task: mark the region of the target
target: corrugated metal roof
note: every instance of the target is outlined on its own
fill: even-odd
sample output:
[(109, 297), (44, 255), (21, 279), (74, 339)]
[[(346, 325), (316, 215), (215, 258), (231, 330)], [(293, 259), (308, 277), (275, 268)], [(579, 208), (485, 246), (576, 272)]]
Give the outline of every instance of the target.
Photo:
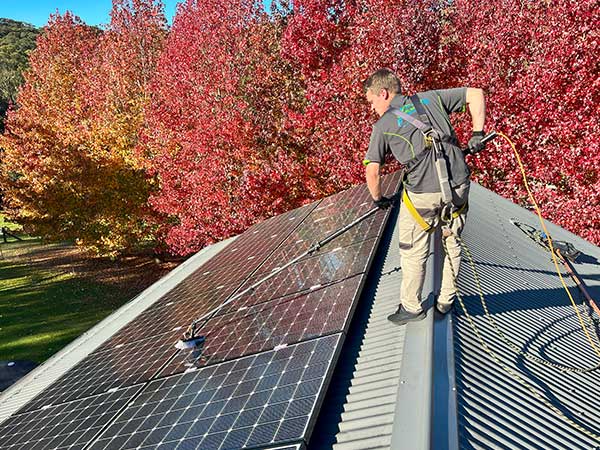
[[(565, 422), (498, 366), (485, 352), (459, 309), (453, 318), (435, 319), (430, 310), (426, 320), (399, 327), (388, 322), (386, 317), (396, 309), (401, 278), (395, 212), (389, 223), (357, 310), (309, 446), (310, 450), (454, 448), (478, 448), (592, 449), (598, 442)], [(536, 226), (537, 216), (473, 184), (467, 226), (464, 237), (473, 253), (491, 313), (504, 332), (522, 349), (556, 362), (574, 365), (594, 365), (598, 360), (585, 341), (547, 253), (509, 222), (510, 217)], [(545, 398), (586, 429), (598, 431), (600, 420), (600, 373), (580, 374), (563, 374), (547, 367), (540, 368), (509, 352), (483, 314), (471, 272), (466, 262), (461, 270), (460, 285), (471, 313), (484, 339), (504, 363), (523, 375)], [(155, 300), (186, 276), (183, 267), (133, 301), (105, 320), (0, 396), (0, 422), (93, 350)], [(552, 224), (547, 224), (554, 238), (570, 241), (586, 254), (576, 266), (595, 298), (600, 297), (600, 249)], [(436, 259), (430, 257), (427, 286), (428, 306), (439, 282)], [(219, 245), (187, 262), (197, 267), (218, 251)], [(566, 279), (575, 297), (580, 297), (571, 280)], [(424, 374), (416, 380), (408, 380), (410, 372)], [(439, 258), (441, 253), (438, 248), (434, 253)]]
[(207, 247), (202, 250), (145, 290), (129, 302), (93, 327), (9, 388), (0, 394), (0, 424), (2, 422), (91, 353), (110, 338), (114, 334), (155, 302), (222, 249), (231, 243), (236, 238), (232, 238)]
[[(486, 316), (480, 302), (474, 276), (465, 260), (458, 280), (467, 308), (482, 337), (500, 362), (519, 376), (542, 397), (543, 401), (535, 397), (527, 387), (504, 369), (485, 351), (462, 310), (458, 307), (454, 323), (455, 355), (460, 448), (587, 449), (594, 449), (600, 443), (596, 437), (600, 434), (600, 369), (590, 373), (564, 373), (554, 368), (532, 362), (510, 349)], [(550, 255), (510, 222), (510, 218), (540, 228), (537, 216), (478, 186), (473, 184), (468, 224), (463, 237), (472, 252), (490, 314), (497, 326), (520, 351), (537, 356), (552, 363), (581, 367), (596, 366), (600, 358), (592, 351), (557, 275)], [(585, 254), (575, 268), (589, 287), (592, 296), (598, 299), (600, 292), (600, 248), (552, 224), (546, 223), (553, 239), (569, 241)], [(560, 266), (574, 299), (581, 305), (581, 296), (576, 286)], [(598, 349), (598, 316), (594, 327), (590, 328)], [(589, 310), (579, 305), (580, 313), (589, 319)], [(560, 409), (562, 416), (551, 409), (548, 404)], [(579, 429), (563, 417), (576, 423)]]
[[(427, 359), (426, 341), (430, 340), (433, 317), (431, 313), (424, 321), (399, 327), (387, 321), (387, 316), (395, 311), (399, 302), (399, 287), (401, 276), (396, 221), (398, 212), (396, 208), (380, 245), (380, 249), (371, 269), (369, 281), (363, 293), (344, 346), (343, 353), (333, 378), (312, 439), (308, 446), (309, 450), (325, 450), (390, 449), (395, 440), (403, 440), (407, 437), (401, 425), (422, 428), (423, 433), (415, 433), (414, 427), (410, 434), (419, 439), (429, 436), (429, 420), (424, 421), (415, 414), (415, 408), (406, 408), (406, 402), (416, 402), (423, 406), (424, 415), (429, 416), (429, 404), (420, 400), (430, 394), (430, 379), (420, 376), (407, 381), (407, 368), (421, 373), (427, 364), (423, 361), (423, 356)], [(433, 290), (433, 277), (428, 277), (424, 294), (426, 298)], [(394, 424), (394, 419), (406, 413), (413, 417), (407, 416)], [(404, 341), (407, 335), (411, 336), (409, 344)]]

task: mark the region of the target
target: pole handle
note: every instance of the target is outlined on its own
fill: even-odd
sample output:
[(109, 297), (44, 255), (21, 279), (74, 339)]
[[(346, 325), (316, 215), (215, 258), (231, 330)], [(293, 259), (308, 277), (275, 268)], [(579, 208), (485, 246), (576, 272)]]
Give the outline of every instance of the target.
[(484, 137), (483, 138), (481, 142), (484, 144), (486, 144), (498, 136), (498, 134), (494, 131), (492, 131)]

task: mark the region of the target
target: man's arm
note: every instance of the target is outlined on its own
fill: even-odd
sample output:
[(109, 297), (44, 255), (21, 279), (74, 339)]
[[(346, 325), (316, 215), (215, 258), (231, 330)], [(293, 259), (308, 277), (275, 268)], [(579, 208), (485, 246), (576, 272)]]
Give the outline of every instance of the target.
[(473, 130), (474, 132), (478, 132), (483, 131), (484, 127), (485, 119), (485, 102), (484, 93), (482, 89), (476, 88), (467, 88), (466, 97), (466, 102), (468, 106), (470, 114), (472, 118)]
[(365, 170), (367, 185), (370, 193), (374, 201), (380, 200), (382, 196), (381, 194), (380, 173), (380, 164), (372, 162), (367, 164)]

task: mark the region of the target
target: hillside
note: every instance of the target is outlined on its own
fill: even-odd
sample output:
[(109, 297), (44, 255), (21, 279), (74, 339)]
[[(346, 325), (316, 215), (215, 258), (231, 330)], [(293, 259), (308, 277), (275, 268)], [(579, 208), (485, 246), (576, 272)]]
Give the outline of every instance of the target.
[(15, 101), (18, 88), (23, 82), (22, 72), (28, 67), (28, 54), (36, 46), (36, 39), (40, 31), (32, 25), (26, 23), (4, 18), (0, 18), (0, 131), (2, 128), (4, 116), (9, 104)]

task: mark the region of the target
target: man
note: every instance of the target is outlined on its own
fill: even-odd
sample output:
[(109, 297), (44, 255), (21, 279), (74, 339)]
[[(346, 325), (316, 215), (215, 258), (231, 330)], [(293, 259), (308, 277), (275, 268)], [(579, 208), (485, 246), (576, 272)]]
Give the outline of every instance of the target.
[[(462, 111), (467, 106), (472, 119), (473, 134), (466, 149), (472, 154), (485, 148), (481, 141), (484, 135), (485, 103), (483, 90), (474, 88), (457, 88), (418, 93), (419, 104), (415, 106), (409, 97), (401, 95), (401, 86), (397, 75), (389, 69), (381, 69), (371, 75), (364, 83), (366, 97), (371, 107), (380, 117), (373, 127), (368, 150), (364, 160), (368, 188), (376, 205), (384, 209), (390, 206), (391, 200), (382, 196), (380, 184), (380, 167), (384, 164), (386, 155), (389, 151), (406, 169), (404, 186), (405, 192), (399, 215), (399, 235), (402, 277), (399, 308), (387, 318), (398, 325), (423, 319), (426, 315), (421, 305), (421, 293), (425, 276), (425, 265), (429, 250), (430, 232), (440, 221), (440, 211), (453, 208), (446, 217), (448, 229), (444, 234), (452, 234), (446, 238), (448, 254), (444, 258), (441, 290), (436, 305), (438, 311), (444, 315), (451, 310), (455, 295), (454, 279), (448, 258), (452, 259), (452, 266), (457, 273), (460, 263), (460, 246), (454, 235), (460, 236), (466, 220), (470, 173), (450, 122), (449, 113)], [(450, 190), (453, 201), (447, 207), (442, 199), (442, 188), (436, 165), (436, 153), (429, 138), (418, 126), (425, 122), (433, 128), (444, 151), (443, 159), (448, 174)]]

